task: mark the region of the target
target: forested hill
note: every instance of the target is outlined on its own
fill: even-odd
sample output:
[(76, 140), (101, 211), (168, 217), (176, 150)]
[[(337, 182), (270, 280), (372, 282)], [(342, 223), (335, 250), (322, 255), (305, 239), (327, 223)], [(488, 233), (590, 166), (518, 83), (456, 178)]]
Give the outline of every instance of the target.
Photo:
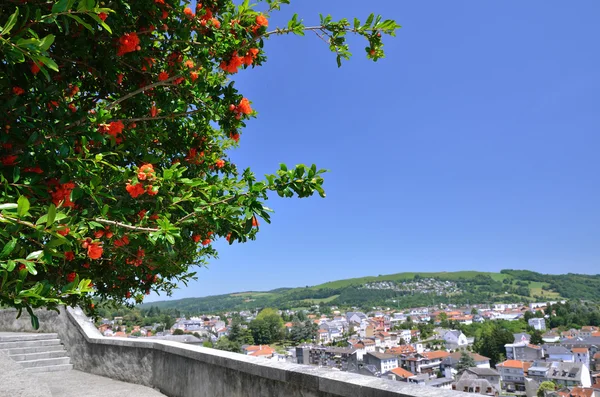
[(154, 302), (143, 304), (143, 308), (155, 307), (176, 309), (187, 314), (218, 312), (232, 310), (246, 310), (264, 307), (275, 307), (281, 309), (306, 308), (316, 304), (324, 304), (345, 307), (355, 306), (367, 309), (375, 306), (382, 307), (406, 308), (440, 303), (471, 304), (482, 303), (546, 301), (562, 298), (600, 301), (600, 275), (569, 274), (559, 275), (551, 275), (522, 270), (503, 270), (499, 273), (470, 271), (426, 273), (401, 273), (333, 281), (311, 287), (291, 288), (281, 288), (264, 292), (244, 292), (206, 297)]

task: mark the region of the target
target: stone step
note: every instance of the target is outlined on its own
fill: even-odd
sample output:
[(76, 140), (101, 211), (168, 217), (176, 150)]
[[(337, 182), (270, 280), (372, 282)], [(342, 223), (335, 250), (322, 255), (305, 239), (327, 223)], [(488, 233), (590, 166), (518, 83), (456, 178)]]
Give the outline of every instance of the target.
[(45, 372), (50, 372), (65, 371), (73, 369), (73, 364), (61, 364), (59, 365), (48, 366), (34, 367), (29, 367), (24, 369), (28, 372), (38, 372), (36, 373)]
[(22, 341), (4, 342), (0, 342), (0, 349), (7, 349), (24, 347), (45, 346), (56, 345), (60, 345), (60, 339), (43, 339), (41, 340), (30, 340)]
[(19, 347), (3, 349), (0, 349), (0, 351), (4, 352), (9, 355), (18, 354), (23, 354), (38, 353), (56, 351), (60, 350), (64, 352), (64, 347), (60, 344), (56, 344), (54, 345), (43, 346), (23, 347)]
[(36, 360), (50, 358), (56, 358), (67, 357), (66, 352), (63, 348), (62, 350), (58, 350), (45, 352), (32, 353), (24, 354), (9, 354), (9, 357), (13, 360), (18, 362)]
[(0, 342), (6, 342), (25, 341), (38, 340), (57, 339), (59, 334), (53, 333), (0, 333)]
[(26, 368), (37, 367), (41, 367), (56, 366), (64, 364), (69, 364), (70, 358), (68, 357), (60, 357), (56, 358), (45, 358), (32, 360), (22, 361), (19, 362), (20, 365)]

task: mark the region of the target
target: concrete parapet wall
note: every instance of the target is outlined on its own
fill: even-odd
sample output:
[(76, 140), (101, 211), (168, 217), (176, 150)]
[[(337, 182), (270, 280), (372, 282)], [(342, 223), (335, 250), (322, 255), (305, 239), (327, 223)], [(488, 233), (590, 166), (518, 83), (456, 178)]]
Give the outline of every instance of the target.
[[(309, 366), (285, 363), (197, 346), (190, 346), (175, 342), (152, 340), (141, 338), (104, 338), (80, 309), (66, 308), (59, 314), (52, 312), (40, 312), (40, 332), (57, 332), (68, 351), (75, 369), (128, 382), (156, 388), (169, 397), (235, 397), (250, 396), (287, 397), (291, 396), (314, 397), (331, 397), (335, 396), (352, 397), (457, 397), (468, 396), (463, 393), (420, 386), (400, 382)], [(32, 331), (24, 325), (30, 318), (14, 321), (16, 313), (10, 310), (0, 311), (0, 331)]]

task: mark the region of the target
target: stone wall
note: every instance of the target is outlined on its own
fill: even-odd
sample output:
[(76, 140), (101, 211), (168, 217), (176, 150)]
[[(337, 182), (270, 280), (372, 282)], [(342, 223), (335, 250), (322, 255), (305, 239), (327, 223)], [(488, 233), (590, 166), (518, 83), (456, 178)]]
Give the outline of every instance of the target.
[[(56, 332), (66, 346), (75, 369), (128, 382), (156, 388), (169, 397), (235, 397), (250, 396), (287, 397), (291, 396), (314, 397), (332, 397), (336, 396), (353, 397), (460, 397), (467, 394), (343, 372), (303, 365), (284, 363), (196, 346), (190, 346), (174, 342), (137, 338), (104, 338), (79, 309), (66, 308), (60, 314), (49, 312), (40, 312), (40, 332)], [(15, 311), (0, 311), (0, 331), (32, 331), (27, 317), (15, 321)]]

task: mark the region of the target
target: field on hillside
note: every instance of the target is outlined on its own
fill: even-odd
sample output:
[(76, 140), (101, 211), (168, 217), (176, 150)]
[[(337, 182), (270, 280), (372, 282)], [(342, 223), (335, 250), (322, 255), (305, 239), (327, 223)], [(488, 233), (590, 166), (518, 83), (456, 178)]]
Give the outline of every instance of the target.
[[(400, 310), (426, 305), (458, 304), (526, 303), (541, 299), (556, 300), (560, 298), (600, 301), (600, 275), (548, 275), (522, 270), (504, 270), (499, 273), (471, 271), (447, 272), (412, 272), (339, 280), (312, 286), (293, 288), (280, 288), (269, 291), (251, 291), (199, 298), (188, 298), (176, 301), (155, 302), (142, 305), (142, 307), (156, 306), (161, 308), (176, 309), (189, 314), (222, 312), (226, 311), (253, 310), (268, 307), (283, 309), (307, 309), (316, 304), (322, 305), (327, 304), (349, 309), (353, 308), (368, 311), (376, 307), (393, 307)], [(385, 281), (398, 283), (418, 281), (420, 279), (435, 279), (439, 281), (451, 281), (454, 285), (437, 289), (420, 291), (411, 285), (408, 290), (387, 285), (366, 288), (364, 284)]]

